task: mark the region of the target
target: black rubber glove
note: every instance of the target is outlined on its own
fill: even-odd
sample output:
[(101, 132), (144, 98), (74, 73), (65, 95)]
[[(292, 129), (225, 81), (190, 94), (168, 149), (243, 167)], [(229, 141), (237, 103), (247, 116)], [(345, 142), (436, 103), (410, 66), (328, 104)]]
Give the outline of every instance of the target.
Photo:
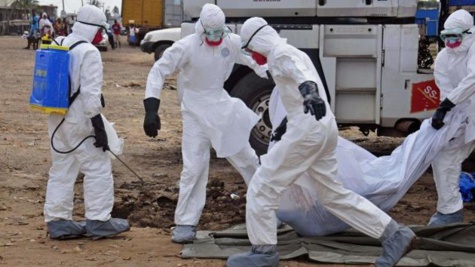
[(326, 115), (326, 108), (325, 103), (318, 93), (318, 88), (316, 83), (312, 81), (306, 81), (300, 84), (298, 88), (304, 99), (303, 106), (304, 104), (304, 113), (308, 113), (310, 111), (311, 114), (314, 115), (317, 121)]
[(100, 99), (102, 108), (105, 108), (105, 100), (103, 95), (102, 93)]
[(156, 98), (148, 98), (144, 100), (145, 115), (143, 127), (146, 135), (153, 138), (157, 136), (158, 135), (158, 131), (159, 129), (160, 131), (161, 127), (160, 119), (158, 115), (158, 111), (160, 103), (160, 100)]
[(439, 105), (439, 106), (433, 115), (431, 124), (434, 129), (438, 130), (443, 127), (444, 124), (443, 121), (447, 112), (451, 110), (455, 105), (449, 99), (445, 98)]
[(108, 141), (108, 140), (101, 114), (99, 114), (92, 118), (91, 117), (92, 124), (94, 128), (96, 142), (93, 144), (100, 149), (101, 146), (104, 152), (108, 150), (109, 150)]
[(285, 117), (277, 128), (276, 128), (271, 136), (270, 142), (271, 141), (280, 141), (283, 135), (286, 131), (287, 119), (287, 117)]

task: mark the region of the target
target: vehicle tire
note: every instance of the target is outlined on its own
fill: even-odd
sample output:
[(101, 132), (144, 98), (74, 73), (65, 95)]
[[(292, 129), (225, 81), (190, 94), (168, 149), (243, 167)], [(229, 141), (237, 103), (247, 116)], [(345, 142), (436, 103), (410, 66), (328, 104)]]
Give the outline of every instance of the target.
[(162, 44), (160, 45), (155, 49), (154, 56), (155, 61), (159, 60), (163, 54), (163, 53), (167, 48), (171, 46), (170, 44)]
[(247, 74), (239, 80), (233, 88), (230, 93), (231, 96), (239, 98), (251, 109), (257, 114), (262, 114), (262, 118), (251, 131), (250, 139), (250, 143), (258, 155), (266, 154), (272, 131), (272, 127), (269, 115), (269, 101), (271, 93), (275, 85), (272, 79), (262, 79), (253, 72)]

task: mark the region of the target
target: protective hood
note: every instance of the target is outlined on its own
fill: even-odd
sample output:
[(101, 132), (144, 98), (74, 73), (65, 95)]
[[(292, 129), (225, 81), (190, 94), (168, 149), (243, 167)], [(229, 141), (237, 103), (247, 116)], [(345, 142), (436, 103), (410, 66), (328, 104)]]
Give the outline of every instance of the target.
[(104, 13), (98, 8), (91, 5), (87, 5), (79, 9), (76, 20), (72, 28), (73, 33), (82, 39), (92, 42), (97, 32), (100, 27), (106, 27), (106, 17)]
[(225, 25), (225, 16), (222, 10), (217, 6), (213, 4), (205, 4), (202, 9), (199, 19), (195, 25), (195, 32), (201, 35), (205, 32), (204, 26), (207, 29), (224, 29)]
[(456, 11), (450, 15), (447, 19), (444, 24), (444, 29), (453, 29), (460, 28), (464, 30), (471, 29), (474, 25), (474, 20), (471, 14), (465, 10), (460, 9)]
[(475, 40), (474, 33), (475, 35), (474, 20), (471, 14), (465, 10), (460, 9), (456, 11), (449, 16), (444, 24), (444, 31), (468, 31), (468, 33), (464, 33), (463, 39), (461, 45), (455, 48), (446, 48), (449, 53), (463, 53), (467, 51), (472, 45)]
[(281, 43), (285, 43), (285, 39), (281, 38), (275, 29), (270, 26), (263, 26), (268, 24), (263, 18), (253, 17), (247, 20), (246, 20), (242, 27), (241, 32), (241, 36), (243, 45), (247, 45), (247, 48), (251, 49), (251, 50), (261, 54), (267, 56), (272, 49), (272, 48)]

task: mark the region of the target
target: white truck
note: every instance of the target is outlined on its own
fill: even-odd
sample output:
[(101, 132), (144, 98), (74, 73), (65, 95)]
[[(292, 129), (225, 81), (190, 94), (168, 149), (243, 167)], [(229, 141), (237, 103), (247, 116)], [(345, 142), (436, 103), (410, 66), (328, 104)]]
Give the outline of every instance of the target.
[[(202, 6), (207, 2), (220, 6), (226, 15), (227, 25), (238, 35), (243, 22), (249, 17), (258, 16), (265, 18), (289, 43), (304, 51), (310, 56), (322, 79), (338, 124), (342, 126), (358, 126), (363, 134), (367, 134), (371, 131), (376, 131), (378, 135), (397, 136), (404, 136), (419, 129), (422, 120), (429, 117), (440, 101), (439, 90), (430, 71), (418, 69), (419, 30), (414, 18), (418, 0), (238, 0), (184, 0), (184, 12), (193, 20), (181, 24), (182, 37), (194, 32), (194, 21), (198, 18)], [(274, 85), (272, 79), (261, 79), (248, 68), (237, 64), (234, 70), (224, 86), (231, 96), (239, 97), (258, 114), (262, 114), (262, 118), (252, 131), (250, 142), (258, 153), (265, 153), (272, 129), (268, 115), (268, 101)]]
[(172, 46), (174, 42), (178, 41), (181, 37), (181, 29), (178, 27), (174, 27), (170, 28), (166, 28), (147, 32), (144, 37), (140, 42), (140, 47), (142, 52), (149, 53), (154, 53), (154, 57), (155, 61), (156, 61), (162, 57), (164, 51), (169, 47)]

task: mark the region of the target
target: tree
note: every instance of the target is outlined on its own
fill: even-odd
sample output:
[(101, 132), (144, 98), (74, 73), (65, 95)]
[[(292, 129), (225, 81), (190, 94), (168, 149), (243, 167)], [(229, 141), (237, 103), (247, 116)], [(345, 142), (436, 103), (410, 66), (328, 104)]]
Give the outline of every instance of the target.
[(30, 10), (39, 4), (39, 1), (37, 0), (14, 0), (16, 1), (12, 2), (11, 7), (12, 9), (21, 10)]
[(34, 7), (38, 6), (39, 2), (38, 0), (14, 0), (10, 6), (11, 8), (11, 14), (15, 11), (20, 10), (24, 11), (31, 12), (32, 9), (34, 9)]
[[(19, 10), (25, 11), (27, 12), (31, 12), (31, 10), (39, 4), (39, 0), (16, 0), (11, 3), (10, 8), (11, 6), (10, 11), (8, 15), (7, 16), (7, 25), (9, 25), (12, 15), (15, 13)], [(9, 26), (7, 26), (0, 34), (5, 34), (5, 30), (8, 34), (9, 30)]]

